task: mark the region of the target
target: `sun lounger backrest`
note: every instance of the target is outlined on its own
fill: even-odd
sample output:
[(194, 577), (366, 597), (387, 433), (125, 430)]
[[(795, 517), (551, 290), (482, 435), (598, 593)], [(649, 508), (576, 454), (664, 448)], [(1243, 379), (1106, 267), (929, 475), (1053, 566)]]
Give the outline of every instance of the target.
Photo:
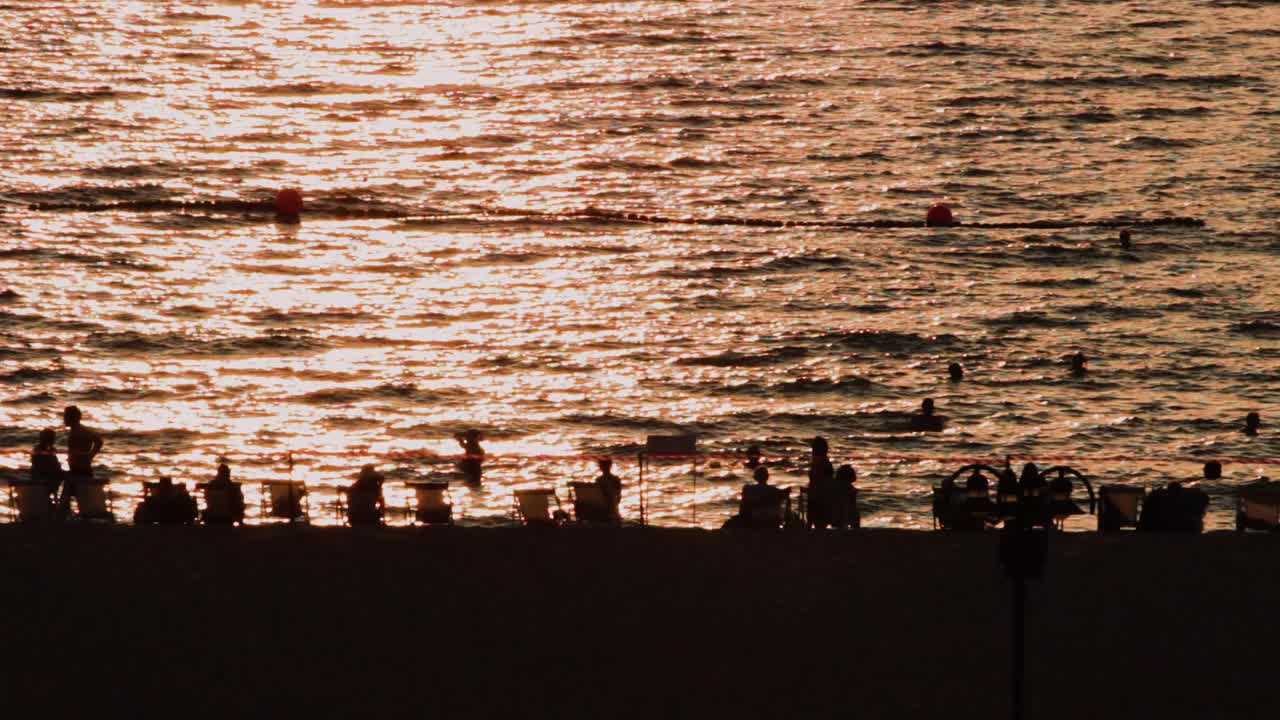
[(1248, 522), (1257, 526), (1280, 527), (1280, 495), (1272, 494), (1241, 494), (1240, 499), (1240, 509)]
[(76, 500), (81, 517), (88, 519), (110, 518), (111, 514), (108, 505), (105, 484), (81, 481), (76, 484)]
[(1139, 507), (1146, 494), (1146, 489), (1138, 487), (1113, 485), (1100, 487), (1099, 493), (1103, 506), (1100, 513), (1114, 514), (1119, 517), (1125, 526), (1137, 526), (1139, 517)]
[(448, 498), (448, 482), (433, 482), (431, 483), (412, 483), (417, 507), (415, 515), (418, 521), (424, 523), (446, 523), (451, 521), (452, 506)]
[(608, 522), (612, 520), (608, 500), (603, 489), (598, 484), (587, 482), (572, 482), (575, 516), (578, 521), (595, 522)]
[(545, 489), (515, 491), (515, 495), (520, 514), (526, 523), (552, 523), (551, 506), (552, 498), (556, 497), (553, 490)]
[(268, 497), (270, 516), (292, 520), (304, 516), (301, 500), (306, 488), (300, 483), (285, 480), (264, 482)]
[(204, 492), (206, 507), (206, 519), (214, 521), (230, 521), (233, 515), (232, 506), (232, 491), (231, 487), (211, 485), (205, 487)]
[(24, 484), (12, 484), (13, 499), (19, 522), (43, 521), (51, 517), (53, 508), (48, 487), (42, 484)]

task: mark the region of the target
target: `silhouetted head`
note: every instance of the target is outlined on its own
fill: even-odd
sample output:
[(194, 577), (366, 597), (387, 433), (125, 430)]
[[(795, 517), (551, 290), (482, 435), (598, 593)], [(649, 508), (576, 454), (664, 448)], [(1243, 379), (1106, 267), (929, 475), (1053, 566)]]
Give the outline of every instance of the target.
[(921, 414), (927, 417), (934, 415), (935, 405), (933, 399), (924, 399), (921, 405)]
[(159, 487), (166, 490), (173, 487), (173, 482), (171, 477), (167, 476), (161, 476), (158, 483)]
[(1083, 374), (1088, 371), (1086, 365), (1087, 359), (1082, 352), (1078, 351), (1071, 356), (1071, 370), (1073, 374)]
[(769, 473), (767, 467), (762, 466), (755, 468), (753, 475), (754, 480), (759, 484), (763, 485), (768, 483)]
[(811, 450), (815, 456), (826, 456), (829, 451), (828, 441), (824, 438), (819, 436), (820, 437), (814, 437), (811, 441)]
[(231, 472), (229, 467), (224, 460), (220, 460), (219, 464), (217, 468), (215, 480), (219, 482), (229, 482), (231, 479)]
[(1251, 412), (1247, 414), (1245, 424), (1245, 432), (1249, 434), (1256, 434), (1260, 426), (1260, 416), (1258, 412)]
[(955, 381), (959, 381), (963, 379), (964, 375), (963, 367), (958, 363), (953, 363), (949, 364), (948, 371), (950, 380)]
[(965, 485), (968, 490), (983, 490), (989, 488), (989, 482), (979, 469), (975, 469), (967, 479)]
[(1024, 466), (1019, 479), (1019, 484), (1024, 487), (1037, 487), (1043, 485), (1044, 483), (1037, 466), (1032, 462), (1027, 462)]
[(610, 473), (613, 465), (612, 459), (605, 458), (598, 461), (598, 466), (601, 472), (606, 474)]
[(838, 484), (845, 485), (851, 485), (856, 482), (856, 470), (850, 465), (846, 464), (841, 466), (836, 470), (835, 477)]
[(1131, 236), (1130, 231), (1126, 229), (1127, 230), (1121, 230), (1119, 234), (1119, 243), (1122, 248), (1129, 249), (1131, 246)]
[(49, 450), (53, 449), (56, 439), (56, 432), (51, 429), (43, 429), (38, 435), (36, 448), (40, 450)]
[(69, 427), (75, 427), (79, 425), (82, 418), (82, 414), (80, 410), (77, 406), (69, 406), (64, 409), (63, 417), (65, 425)]
[(1203, 475), (1206, 480), (1219, 480), (1222, 475), (1222, 467), (1219, 461), (1209, 461), (1204, 464), (1203, 469)]

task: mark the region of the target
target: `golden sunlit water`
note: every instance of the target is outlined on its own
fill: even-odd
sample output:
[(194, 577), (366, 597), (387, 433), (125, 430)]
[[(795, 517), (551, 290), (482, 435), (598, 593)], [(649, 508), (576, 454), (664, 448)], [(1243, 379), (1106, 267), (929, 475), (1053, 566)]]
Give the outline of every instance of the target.
[[(77, 403), (108, 444), (99, 461), (127, 518), (144, 482), (164, 473), (186, 482), (208, 480), (223, 453), (243, 481), (291, 476), (312, 483), (315, 522), (337, 522), (327, 503), (370, 457), (389, 475), (389, 504), (406, 504), (405, 479), (455, 479), (453, 465), (423, 455), (458, 452), (453, 433), (475, 426), (487, 435), (486, 484), (451, 489), (461, 523), (507, 522), (514, 488), (557, 485), (594, 476), (591, 462), (518, 457), (636, 452), (648, 433), (698, 432), (702, 450), (726, 453), (761, 444), (781, 485), (803, 483), (807, 438), (828, 435), (837, 464), (855, 456), (865, 525), (929, 526), (929, 485), (962, 463), (917, 458), (1028, 456), (1115, 457), (1073, 464), (1099, 482), (1157, 483), (1199, 474), (1193, 457), (1272, 458), (1280, 448), (1268, 426), (1256, 439), (1238, 432), (1248, 410), (1275, 417), (1280, 349), (1277, 257), (1280, 184), (1280, 6), (1264, 3), (788, 3), (759, 0), (666, 3), (126, 2), (9, 2), (0, 13), (0, 169), (0, 382), (0, 465), (20, 468), (39, 428), (57, 425), (62, 407)], [(969, 222), (1198, 216), (1207, 226), (1139, 230), (1133, 251), (1117, 247), (1114, 230), (832, 229), (625, 223), (524, 215), (596, 208), (706, 218), (917, 220), (938, 200)], [(696, 490), (681, 463), (655, 471), (650, 520), (717, 527), (733, 510), (743, 474), (727, 461), (704, 466)], [(148, 210), (149, 201), (267, 200), (285, 186), (302, 188), (310, 212), (297, 227), (242, 212)], [(1230, 488), (1268, 471), (1261, 462), (1234, 461), (1214, 487), (1210, 527), (1232, 523)], [(908, 433), (905, 418), (928, 396), (950, 420), (943, 433)], [(635, 462), (620, 462), (626, 517), (636, 517)], [(121, 203), (111, 212), (32, 210), (32, 203)], [(1064, 359), (1079, 349), (1091, 358), (1088, 378), (1072, 378)], [(948, 383), (946, 366), (964, 363), (966, 380)]]

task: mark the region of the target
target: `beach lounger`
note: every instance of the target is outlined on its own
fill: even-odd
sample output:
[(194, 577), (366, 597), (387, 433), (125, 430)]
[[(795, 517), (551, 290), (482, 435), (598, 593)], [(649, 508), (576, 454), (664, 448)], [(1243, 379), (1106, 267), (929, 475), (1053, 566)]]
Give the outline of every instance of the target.
[(287, 520), (291, 523), (309, 521), (309, 504), (307, 487), (304, 481), (282, 480), (267, 480), (262, 482), (262, 517)]
[(85, 520), (107, 522), (114, 522), (114, 516), (111, 504), (111, 499), (106, 490), (106, 484), (99, 482), (88, 482), (81, 480), (75, 485), (75, 495), (79, 516)]
[(55, 515), (55, 504), (50, 494), (48, 486), (42, 483), (10, 482), (9, 487), (10, 508), (14, 521), (21, 523), (35, 523), (51, 521)]
[(1242, 488), (1237, 495), (1236, 530), (1242, 532), (1249, 530), (1257, 530), (1273, 532), (1280, 532), (1280, 487), (1273, 486), (1258, 488)]
[[(519, 490), (514, 492), (515, 507), (518, 518), (527, 526), (555, 526), (560, 525), (564, 514), (560, 507), (559, 499), (554, 489), (545, 488), (541, 489)], [(553, 503), (555, 507), (554, 512), (552, 508)]]
[(417, 523), (430, 525), (435, 524), (453, 525), (452, 511), (453, 507), (449, 495), (449, 487), (448, 482), (419, 482), (408, 484), (414, 490), (414, 518)]
[(1118, 530), (1127, 527), (1138, 528), (1141, 507), (1146, 495), (1146, 489), (1142, 487), (1119, 485), (1100, 486), (1099, 491), (1099, 504), (1097, 518), (1098, 531)]
[(618, 519), (613, 512), (603, 488), (591, 482), (572, 482), (571, 487), (571, 498), (576, 522), (583, 524), (618, 524)]
[(241, 487), (239, 483), (212, 485), (205, 483), (201, 483), (196, 486), (198, 490), (202, 492), (205, 502), (205, 507), (201, 514), (201, 521), (207, 525), (232, 525), (238, 523), (243, 524), (245, 507)]

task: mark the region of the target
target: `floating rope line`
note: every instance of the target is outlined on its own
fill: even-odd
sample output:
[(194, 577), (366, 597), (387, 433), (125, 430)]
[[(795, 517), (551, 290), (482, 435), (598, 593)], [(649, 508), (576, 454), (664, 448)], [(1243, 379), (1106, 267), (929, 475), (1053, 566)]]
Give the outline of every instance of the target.
[[(203, 453), (242, 460), (274, 460), (285, 463), (313, 458), (342, 458), (394, 460), (425, 460), (439, 462), (457, 462), (468, 458), (494, 462), (529, 461), (552, 462), (596, 462), (601, 460), (628, 461), (643, 455), (646, 460), (724, 460), (738, 462), (748, 458), (744, 453), (728, 452), (713, 452), (678, 454), (650, 454), (639, 451), (623, 454), (609, 453), (561, 454), (509, 454), (487, 453), (483, 455), (441, 454), (426, 450), (396, 450), (381, 452), (347, 451), (289, 451), (255, 454), (228, 452), (215, 452), (201, 449), (170, 453), (137, 451), (129, 453), (105, 452), (103, 458), (140, 457), (151, 459)], [(1133, 456), (1129, 455), (1091, 456), (1069, 455), (1000, 455), (996, 456), (843, 454), (832, 453), (833, 460), (877, 463), (892, 462), (918, 463), (1003, 464), (1007, 457), (1010, 462), (1097, 463), (1202, 463), (1214, 460), (1222, 463), (1268, 465), (1280, 465), (1280, 458), (1209, 455), (1199, 456), (1165, 455)], [(31, 449), (0, 449), (0, 455), (29, 456)], [(760, 456), (763, 462), (771, 457), (767, 454)], [(772, 456), (776, 459), (795, 456)]]
[[(812, 228), (844, 230), (906, 229), (924, 227), (924, 221), (888, 220), (788, 220), (731, 216), (698, 217), (694, 216), (672, 216), (594, 208), (553, 212), (501, 207), (465, 213), (420, 213), (407, 208), (383, 207), (366, 208), (348, 207), (323, 202), (309, 206), (306, 216), (329, 219), (397, 219), (441, 222), (510, 220), (515, 221), (534, 219), (558, 222), (590, 221), (594, 222), (778, 228)], [(28, 204), (29, 210), (47, 212), (164, 212), (222, 214), (240, 214), (267, 219), (274, 217), (279, 209), (278, 203), (269, 200), (255, 201), (228, 199), (193, 201), (156, 199), (110, 202), (54, 202)], [(1007, 222), (971, 222), (951, 224), (948, 229), (1035, 229), (1048, 230), (1081, 228), (1204, 227), (1203, 219), (1179, 216), (1144, 218), (1122, 216), (1108, 219), (1088, 220), (1038, 220)]]

